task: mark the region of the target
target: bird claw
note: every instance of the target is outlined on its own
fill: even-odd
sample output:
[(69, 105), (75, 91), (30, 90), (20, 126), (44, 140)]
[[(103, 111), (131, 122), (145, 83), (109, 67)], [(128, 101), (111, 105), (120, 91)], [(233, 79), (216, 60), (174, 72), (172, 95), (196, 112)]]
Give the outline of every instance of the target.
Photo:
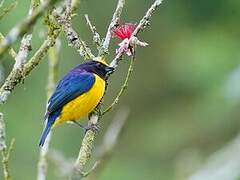
[(91, 130), (95, 132), (98, 132), (100, 128), (100, 126), (96, 124), (83, 125), (78, 122), (73, 120), (72, 122), (77, 125), (81, 128), (84, 129), (85, 133), (86, 134), (88, 130)]
[(91, 131), (98, 132), (100, 130), (100, 126), (96, 124), (91, 124), (86, 126), (85, 127), (85, 134), (86, 134), (88, 130), (93, 130)]

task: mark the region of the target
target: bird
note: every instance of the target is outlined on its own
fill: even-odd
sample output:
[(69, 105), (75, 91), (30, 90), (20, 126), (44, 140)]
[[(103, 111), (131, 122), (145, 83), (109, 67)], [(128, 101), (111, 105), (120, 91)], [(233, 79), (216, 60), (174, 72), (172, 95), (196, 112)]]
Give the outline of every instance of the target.
[(95, 109), (101, 100), (105, 92), (106, 82), (107, 76), (114, 71), (114, 68), (109, 66), (106, 62), (102, 57), (98, 57), (78, 65), (67, 73), (58, 83), (53, 93), (49, 99), (47, 105), (45, 116), (45, 127), (43, 131), (39, 142), (39, 146), (43, 146), (48, 135), (51, 130), (52, 129), (65, 122), (74, 122), (78, 124), (77, 121), (86, 116)]

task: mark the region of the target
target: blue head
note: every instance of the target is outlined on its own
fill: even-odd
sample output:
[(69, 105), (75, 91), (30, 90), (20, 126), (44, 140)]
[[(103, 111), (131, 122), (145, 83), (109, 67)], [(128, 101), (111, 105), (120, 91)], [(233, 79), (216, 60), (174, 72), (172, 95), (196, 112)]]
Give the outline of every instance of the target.
[(113, 67), (109, 67), (107, 63), (105, 61), (101, 60), (90, 60), (92, 61), (88, 61), (82, 64), (81, 64), (75, 68), (79, 69), (89, 72), (94, 73), (101, 77), (102, 79), (106, 79), (107, 75), (111, 74), (114, 70), (114, 68)]

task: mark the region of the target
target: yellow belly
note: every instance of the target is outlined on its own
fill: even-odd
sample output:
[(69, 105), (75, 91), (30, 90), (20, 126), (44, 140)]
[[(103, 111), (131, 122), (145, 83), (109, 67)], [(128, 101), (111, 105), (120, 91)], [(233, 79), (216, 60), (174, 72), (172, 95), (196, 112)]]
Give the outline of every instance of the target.
[(81, 95), (65, 105), (63, 108), (61, 113), (59, 117), (58, 117), (53, 125), (53, 127), (55, 127), (60, 124), (64, 122), (74, 120), (78, 120), (83, 117), (87, 115), (92, 111), (93, 111), (96, 106), (97, 106), (104, 94), (105, 88), (105, 81), (99, 77), (100, 76), (95, 75), (95, 82), (91, 89), (87, 92)]

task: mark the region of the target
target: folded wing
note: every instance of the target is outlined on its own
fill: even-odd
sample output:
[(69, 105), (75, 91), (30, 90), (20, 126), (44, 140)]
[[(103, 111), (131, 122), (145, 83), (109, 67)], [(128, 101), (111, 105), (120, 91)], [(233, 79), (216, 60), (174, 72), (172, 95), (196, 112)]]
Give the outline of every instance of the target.
[(52, 113), (58, 110), (64, 106), (66, 104), (77, 97), (86, 92), (92, 87), (95, 81), (95, 75), (91, 73), (86, 72), (82, 73), (70, 73), (65, 76), (59, 83), (55, 91), (51, 97), (48, 102), (47, 111), (45, 115), (45, 119)]

